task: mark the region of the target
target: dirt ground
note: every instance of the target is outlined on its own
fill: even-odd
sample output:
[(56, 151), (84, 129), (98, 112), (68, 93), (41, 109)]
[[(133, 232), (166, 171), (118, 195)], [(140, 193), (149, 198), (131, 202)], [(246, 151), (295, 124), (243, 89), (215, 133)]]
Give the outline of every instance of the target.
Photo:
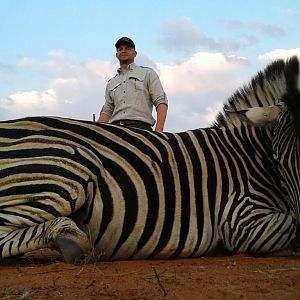
[(78, 299), (82, 300), (89, 299), (185, 299), (270, 299), (274, 300), (281, 299), (300, 299), (300, 258), (258, 258), (242, 255), (210, 257), (205, 257), (194, 259), (166, 260), (99, 262), (93, 264), (77, 265), (79, 266), (65, 264), (56, 252), (45, 250), (39, 250), (20, 258), (0, 261), (0, 299)]

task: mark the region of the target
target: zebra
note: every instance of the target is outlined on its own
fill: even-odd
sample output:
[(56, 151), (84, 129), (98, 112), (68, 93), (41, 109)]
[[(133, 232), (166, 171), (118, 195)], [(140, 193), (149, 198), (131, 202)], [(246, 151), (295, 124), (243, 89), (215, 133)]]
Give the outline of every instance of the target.
[[(214, 254), (220, 249), (233, 253), (247, 253), (257, 255), (298, 255), (295, 243), (299, 236), (299, 143), (291, 125), (286, 128), (283, 124), (299, 101), (299, 62), (297, 56), (285, 61), (281, 59), (270, 64), (230, 97), (211, 126), (177, 133), (161, 133), (59, 117), (30, 117), (0, 122), (0, 258), (7, 258), (24, 254), (35, 249), (50, 248), (58, 250), (67, 263), (89, 262), (95, 260), (188, 258)], [(288, 153), (283, 146), (292, 143)]]

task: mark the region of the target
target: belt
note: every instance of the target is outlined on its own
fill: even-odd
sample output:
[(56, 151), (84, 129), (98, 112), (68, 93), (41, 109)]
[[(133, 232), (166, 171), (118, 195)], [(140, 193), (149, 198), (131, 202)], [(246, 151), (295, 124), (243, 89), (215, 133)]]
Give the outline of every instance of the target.
[(120, 120), (112, 122), (113, 123), (111, 124), (124, 126), (129, 125), (145, 124), (150, 125), (146, 123), (141, 121), (133, 120)]

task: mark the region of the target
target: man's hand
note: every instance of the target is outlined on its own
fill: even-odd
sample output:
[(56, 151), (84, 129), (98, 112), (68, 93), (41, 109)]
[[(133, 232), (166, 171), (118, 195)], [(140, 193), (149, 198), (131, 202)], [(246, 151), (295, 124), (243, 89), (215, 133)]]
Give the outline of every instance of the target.
[(110, 116), (109, 116), (105, 113), (100, 113), (100, 115), (97, 121), (99, 123), (108, 123), (108, 122), (110, 118)]
[(156, 124), (155, 131), (159, 132), (163, 132), (163, 126), (159, 126), (157, 125)]

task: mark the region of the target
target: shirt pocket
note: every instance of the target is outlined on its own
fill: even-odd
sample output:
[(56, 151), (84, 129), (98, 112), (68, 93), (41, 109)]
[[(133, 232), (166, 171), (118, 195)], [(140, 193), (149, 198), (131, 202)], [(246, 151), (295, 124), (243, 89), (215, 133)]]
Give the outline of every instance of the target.
[(130, 80), (133, 84), (134, 90), (135, 88), (136, 93), (141, 94), (145, 94), (147, 91), (145, 84), (145, 76), (142, 74), (137, 74), (139, 75), (134, 75), (130, 76)]
[(110, 84), (109, 89), (109, 94), (110, 98), (114, 99), (118, 98), (123, 95), (122, 94), (121, 82), (117, 82)]

